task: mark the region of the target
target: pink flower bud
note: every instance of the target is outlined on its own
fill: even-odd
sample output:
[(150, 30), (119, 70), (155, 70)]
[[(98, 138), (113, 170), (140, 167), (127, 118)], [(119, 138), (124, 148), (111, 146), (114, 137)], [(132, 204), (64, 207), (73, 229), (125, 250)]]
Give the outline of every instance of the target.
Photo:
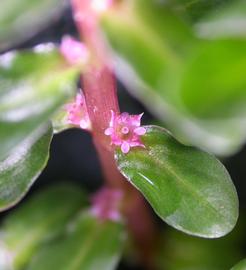
[(69, 36), (64, 36), (62, 39), (61, 45), (60, 47), (60, 51), (69, 64), (74, 65), (84, 64), (88, 61), (89, 55), (89, 54), (88, 50), (84, 44), (80, 42)]
[(121, 201), (123, 197), (123, 195), (122, 191), (114, 189), (106, 188), (104, 188), (99, 191), (92, 197), (92, 201), (91, 214), (95, 216), (101, 220), (105, 220), (120, 221), (122, 218), (119, 210)]
[(67, 111), (67, 123), (73, 125), (78, 126), (82, 129), (90, 130), (91, 128), (91, 124), (88, 113), (84, 96), (81, 91), (80, 93), (77, 94), (75, 101), (64, 106)]

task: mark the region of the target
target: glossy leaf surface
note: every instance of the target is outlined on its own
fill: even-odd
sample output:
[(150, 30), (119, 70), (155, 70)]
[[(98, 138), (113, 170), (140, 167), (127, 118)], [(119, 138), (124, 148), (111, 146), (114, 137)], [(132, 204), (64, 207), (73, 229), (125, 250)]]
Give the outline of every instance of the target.
[(230, 232), (235, 225), (238, 215), (238, 200), (236, 192), (230, 177), (223, 165), (214, 157), (209, 154), (191, 147), (184, 146), (178, 142), (162, 128), (154, 126), (146, 126), (147, 131), (146, 135), (142, 136), (142, 141), (146, 148), (133, 149), (126, 155), (119, 150), (116, 151), (115, 157), (120, 171), (136, 188), (140, 190), (149, 202), (157, 214), (170, 225), (186, 233), (203, 237), (213, 238), (220, 237)]
[(76, 86), (77, 70), (68, 66), (60, 55), (57, 50), (53, 48), (51, 44), (40, 45), (32, 51), (11, 52), (0, 56), (0, 145), (0, 160), (6, 157), (12, 149), (18, 145), (28, 136), (32, 133), (42, 124), (47, 121), (62, 104), (75, 92)]
[(50, 144), (52, 137), (52, 132), (50, 128), (44, 135), (37, 139), (35, 135), (27, 138), (19, 147), (15, 148), (13, 152), (4, 160), (0, 164), (0, 211), (9, 208), (15, 204), (24, 196), (46, 165), (49, 155), (49, 150)]
[(62, 0), (45, 0), (41, 1), (37, 0), (1, 0), (0, 5), (0, 51), (5, 50), (14, 45), (32, 36), (39, 30), (44, 27), (55, 18), (60, 15), (64, 7), (66, 1)]
[(119, 261), (125, 237), (123, 230), (122, 224), (116, 223), (109, 221), (104, 222), (97, 220), (86, 213), (84, 213), (71, 227), (63, 237), (44, 246), (34, 258), (27, 270), (44, 270), (42, 269), (50, 270), (56, 269), (63, 270), (93, 270), (97, 269), (104, 270), (111, 270), (115, 269)]
[(11, 254), (11, 262), (16, 269), (21, 269), (30, 260), (40, 244), (50, 239), (61, 232), (69, 221), (79, 210), (79, 209), (85, 205), (85, 195), (78, 187), (66, 184), (64, 184), (59, 186), (50, 188), (35, 195), (14, 211), (8, 216), (4, 222), (2, 230), (3, 234), (2, 240), (8, 254)]

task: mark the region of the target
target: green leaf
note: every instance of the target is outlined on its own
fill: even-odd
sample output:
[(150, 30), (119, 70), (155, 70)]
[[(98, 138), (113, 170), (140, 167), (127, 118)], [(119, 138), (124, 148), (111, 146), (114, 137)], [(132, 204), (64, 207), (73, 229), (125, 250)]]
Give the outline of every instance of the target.
[(246, 101), (246, 78), (245, 74), (246, 64), (246, 40), (233, 39), (235, 40), (223, 40), (207, 42), (201, 46), (194, 53), (191, 58), (186, 64), (185, 70), (181, 84), (181, 97), (187, 109), (197, 118), (220, 119), (226, 119), (246, 116), (246, 111), (245, 107)]
[[(49, 155), (49, 150), (50, 144), (52, 137), (52, 133), (51, 129), (47, 130), (45, 127), (45, 134), (37, 139), (36, 135), (27, 138), (19, 147), (15, 148), (13, 152), (4, 160), (0, 162), (0, 212), (14, 205), (21, 200), (21, 198), (25, 195), (46, 165)], [(41, 132), (44, 132), (43, 128)]]
[(64, 270), (93, 270), (97, 269), (104, 270), (115, 270), (120, 258), (125, 237), (122, 224), (109, 221), (100, 221), (91, 216), (87, 213), (82, 213), (78, 220), (74, 223), (63, 237), (44, 246), (33, 260), (27, 270), (51, 270), (55, 269)]
[(246, 118), (245, 104), (246, 102), (246, 80), (243, 71), (246, 66), (246, 40), (240, 39), (229, 39), (225, 40), (203, 41), (191, 54), (184, 66), (177, 93), (180, 100), (180, 104), (176, 103), (174, 112), (169, 110), (171, 121), (170, 126), (174, 131), (175, 135), (187, 142), (198, 146), (220, 155), (226, 155), (234, 153), (244, 143), (246, 136), (245, 122)]
[[(169, 69), (179, 71), (180, 65), (183, 61), (182, 57), (186, 56), (187, 53), (192, 52), (193, 48), (198, 40), (195, 36), (190, 24), (180, 16), (178, 11), (184, 6), (203, 5), (204, 0), (196, 1), (163, 1), (141, 0), (126, 0), (115, 4), (102, 16), (101, 25), (114, 51), (129, 64), (134, 67), (134, 69), (139, 76), (141, 80), (145, 82), (157, 91), (164, 88), (162, 84), (167, 80), (172, 73)], [(214, 6), (214, 1), (210, 1), (209, 5)], [(170, 78), (176, 78), (177, 74), (174, 75)]]
[(218, 38), (239, 37), (246, 38), (246, 2), (243, 0), (238, 0), (236, 1), (229, 1), (227, 5), (225, 5), (219, 9), (214, 11), (209, 14), (204, 18), (197, 23), (195, 27), (199, 35), (206, 38)]
[[(102, 27), (113, 49), (116, 65), (117, 75), (131, 93), (142, 101), (146, 107), (164, 122), (180, 141), (194, 145), (219, 155), (226, 155), (236, 152), (244, 142), (246, 135), (244, 114), (243, 107), (244, 85), (245, 77), (243, 73), (246, 49), (244, 40), (223, 40), (215, 41), (199, 40), (195, 38), (187, 25), (177, 16), (173, 10), (179, 11), (179, 6), (172, 3), (135, 0), (117, 4), (104, 15), (102, 21)], [(176, 1), (189, 5), (206, 5), (206, 1)], [(201, 118), (201, 114), (210, 115), (210, 118)], [(195, 109), (204, 111), (197, 114)], [(208, 1), (211, 6), (213, 1)]]
[(117, 150), (115, 156), (120, 171), (136, 188), (140, 190), (149, 202), (157, 214), (170, 225), (186, 233), (198, 236), (210, 238), (220, 237), (231, 231), (235, 225), (238, 217), (238, 200), (236, 191), (229, 175), (224, 167), (216, 158), (209, 154), (188, 146), (184, 146), (178, 142), (162, 128), (153, 126), (146, 126), (147, 134), (141, 137), (146, 148), (133, 149), (126, 155)]
[(232, 268), (231, 270), (245, 270), (246, 268), (246, 259), (245, 259), (241, 261), (237, 264), (237, 265)]
[(174, 76), (175, 71), (179, 70), (181, 60), (180, 56), (186, 54), (188, 45), (190, 45), (194, 37), (189, 27), (164, 4), (161, 3), (157, 4), (150, 0), (135, 0), (133, 1), (123, 1), (115, 6), (113, 9), (106, 12), (102, 19), (102, 25), (113, 49), (118, 53), (120, 57), (127, 60), (127, 63), (134, 67), (137, 74), (143, 82), (157, 90), (161, 87), (166, 92), (168, 89), (166, 80)]
[[(106, 35), (115, 54), (116, 70), (118, 76), (132, 93), (143, 101), (145, 105), (158, 114), (163, 116), (163, 111), (159, 111), (159, 107), (165, 107), (165, 103), (172, 103), (177, 102), (177, 83), (184, 64), (184, 59), (193, 49), (193, 45), (196, 39), (191, 30), (184, 21), (179, 18), (165, 3), (159, 1), (158, 3), (150, 0), (134, 0), (132, 1), (123, 1), (118, 4), (116, 3), (113, 8), (106, 12), (102, 19), (101, 25)], [(155, 107), (157, 99), (161, 104)]]
[(64, 1), (60, 0), (45, 0), (41, 1), (37, 0), (1, 0), (0, 7), (0, 51), (5, 50), (11, 46), (13, 46), (22, 41), (29, 38), (33, 35), (39, 30), (46, 26), (57, 17), (61, 14), (64, 8)]
[(37, 249), (42, 243), (54, 238), (56, 236), (61, 233), (65, 226), (69, 221), (79, 210), (79, 209), (85, 205), (85, 197), (83, 192), (76, 186), (65, 184), (59, 186), (50, 188), (47, 190), (39, 192), (39, 194), (35, 195), (30, 199), (14, 211), (5, 219), (2, 230), (3, 235), (2, 240), (6, 250), (6, 253), (10, 254), (11, 262), (16, 269), (21, 269), (30, 260)]
[(12, 52), (5, 54), (0, 57), (0, 140), (1, 144), (0, 151), (0, 160), (6, 157), (12, 149), (21, 143), (26, 137), (32, 133), (42, 124), (47, 121), (62, 104), (73, 94), (76, 87), (77, 69), (68, 66), (57, 50), (53, 48), (50, 43), (45, 45), (40, 45), (32, 51)]

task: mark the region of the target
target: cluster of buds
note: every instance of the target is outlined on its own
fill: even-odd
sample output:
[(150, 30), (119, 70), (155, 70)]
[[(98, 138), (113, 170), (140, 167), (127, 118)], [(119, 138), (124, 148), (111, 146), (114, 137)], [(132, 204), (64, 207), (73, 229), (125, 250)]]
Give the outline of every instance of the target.
[(91, 200), (92, 202), (92, 206), (90, 210), (91, 214), (101, 220), (104, 221), (104, 220), (119, 221), (122, 219), (120, 212), (120, 205), (123, 198), (123, 194), (121, 190), (112, 189), (108, 188), (105, 187), (99, 191), (93, 196)]
[[(108, 127), (105, 131), (105, 135), (110, 136), (112, 145), (120, 146), (121, 150), (125, 154), (129, 152), (131, 147), (144, 147), (141, 141), (140, 137), (146, 133), (146, 129), (143, 127), (141, 127), (141, 119), (143, 114), (135, 115), (130, 115), (127, 113), (123, 113), (118, 115), (113, 111), (111, 111), (111, 119)], [(67, 122), (72, 125), (77, 126), (83, 129), (89, 130), (91, 129), (91, 125), (84, 97), (82, 93), (77, 94), (75, 101), (66, 105), (65, 107), (67, 111)], [(62, 40), (60, 50), (62, 54), (69, 64), (74, 65), (85, 64), (88, 59), (89, 55), (87, 50), (84, 44), (66, 35)], [(91, 4), (99, 2), (95, 0)], [(107, 2), (103, 1), (104, 5)]]
[[(69, 36), (65, 36), (62, 40), (60, 48), (60, 51), (63, 56), (70, 65), (85, 65), (88, 60), (89, 56), (88, 50), (82, 42), (78, 41), (73, 38)], [(67, 111), (67, 123), (71, 125), (77, 126), (83, 129), (90, 130), (91, 126), (86, 104), (84, 96), (81, 91), (77, 95), (74, 101), (64, 106)]]
[(89, 117), (85, 100), (84, 96), (81, 91), (80, 93), (78, 93), (74, 102), (70, 103), (65, 105), (65, 109), (67, 110), (67, 122), (68, 124), (76, 126), (86, 130), (90, 130), (91, 128), (91, 123)]
[(85, 44), (69, 36), (64, 36), (61, 43), (60, 50), (61, 53), (69, 64), (74, 65), (82, 65), (82, 66), (86, 64), (89, 58), (89, 52)]

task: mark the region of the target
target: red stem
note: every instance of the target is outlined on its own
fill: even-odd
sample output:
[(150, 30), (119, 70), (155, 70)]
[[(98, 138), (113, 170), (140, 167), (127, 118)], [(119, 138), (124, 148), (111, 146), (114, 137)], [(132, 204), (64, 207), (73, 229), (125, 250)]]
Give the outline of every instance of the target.
[(108, 136), (105, 136), (104, 131), (109, 125), (112, 110), (116, 113), (120, 113), (116, 89), (116, 82), (110, 65), (109, 56), (103, 39), (100, 33), (96, 14), (90, 8), (90, 0), (72, 0), (74, 15), (80, 35), (84, 40), (90, 50), (92, 57), (89, 67), (83, 75), (82, 82), (89, 116), (92, 123), (92, 134), (94, 143), (98, 153), (106, 182), (109, 186), (123, 190), (125, 194), (124, 205), (124, 212), (127, 218), (129, 228), (135, 240), (136, 244), (141, 250), (141, 256), (145, 264), (151, 264), (151, 269), (154, 269), (151, 261), (156, 235), (156, 230), (149, 210), (139, 192), (129, 184), (119, 172), (115, 164), (113, 153)]

